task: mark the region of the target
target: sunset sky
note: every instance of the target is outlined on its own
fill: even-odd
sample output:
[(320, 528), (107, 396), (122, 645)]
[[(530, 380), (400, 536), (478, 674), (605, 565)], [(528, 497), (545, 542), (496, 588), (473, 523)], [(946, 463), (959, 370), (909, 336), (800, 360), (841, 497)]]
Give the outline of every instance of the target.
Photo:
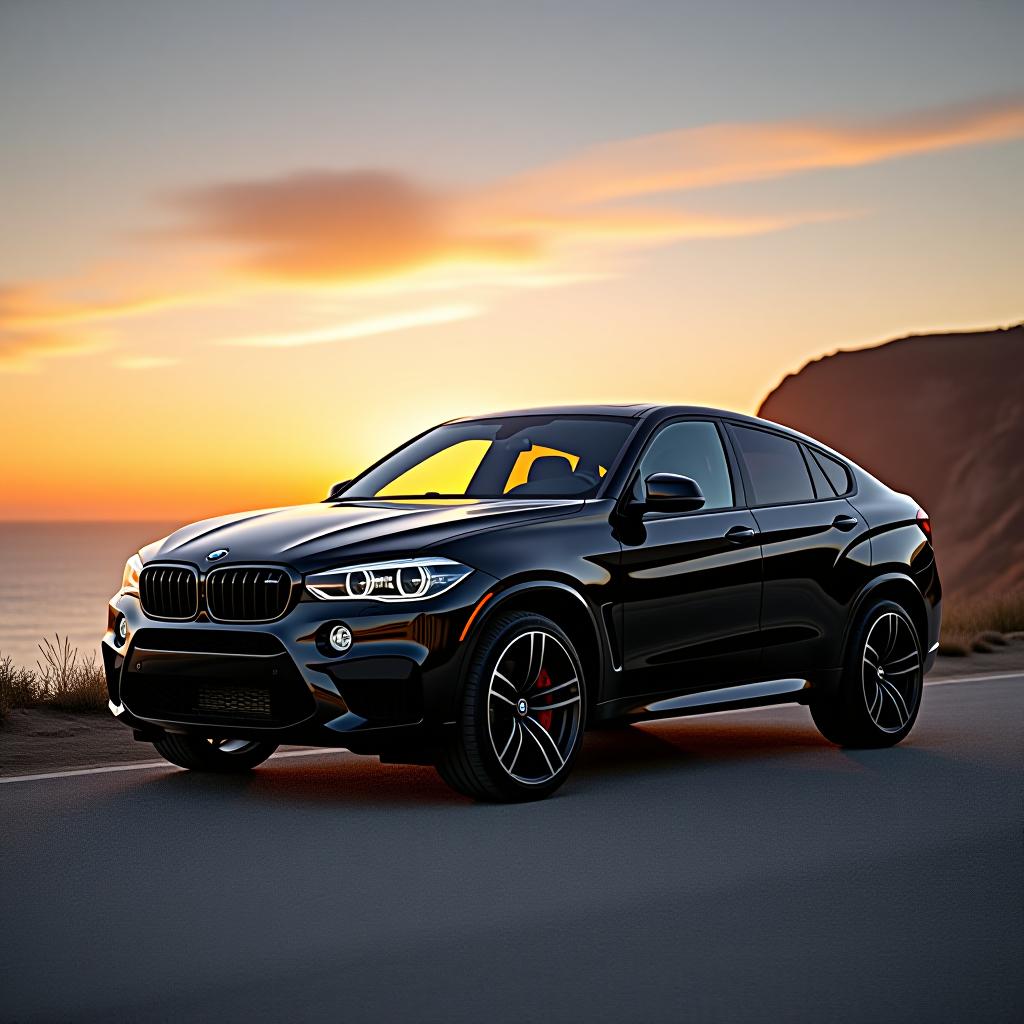
[(328, 488), (425, 426), (456, 415), (557, 402), (614, 401), (695, 402), (752, 411), (780, 378), (818, 355), (911, 332), (1004, 325), (1024, 318), (1024, 4), (1009, 2), (706, 4), (623, 2), (314, 3), (310, 2), (36, 3), (0, 2), (0, 519), (191, 519), (237, 509), (321, 499)]

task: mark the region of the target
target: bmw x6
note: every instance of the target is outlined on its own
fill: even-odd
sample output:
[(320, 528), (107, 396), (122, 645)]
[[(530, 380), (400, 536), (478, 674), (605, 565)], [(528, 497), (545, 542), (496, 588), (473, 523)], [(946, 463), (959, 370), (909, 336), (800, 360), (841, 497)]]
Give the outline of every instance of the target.
[(815, 439), (758, 418), (707, 408), (640, 405), (550, 408), (455, 420), (426, 431), (351, 480), (334, 486), (325, 502), (224, 516), (184, 527), (132, 555), (110, 605), (102, 649), (111, 712), (170, 762), (194, 771), (249, 771), (285, 743), (341, 747), (394, 763), (434, 764), (446, 783), (476, 799), (514, 801), (548, 796), (567, 779), (588, 727), (785, 702), (804, 703), (823, 737), (839, 746), (886, 747), (908, 736), (919, 710), (924, 676), (937, 651), (941, 593), (928, 516), (916, 503)]

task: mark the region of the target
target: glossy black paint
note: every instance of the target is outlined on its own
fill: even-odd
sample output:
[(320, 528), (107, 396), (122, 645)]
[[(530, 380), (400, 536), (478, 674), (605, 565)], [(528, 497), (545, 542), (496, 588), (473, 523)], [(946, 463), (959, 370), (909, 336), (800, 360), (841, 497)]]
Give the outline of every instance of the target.
[[(348, 500), (334, 492), (327, 502), (227, 516), (187, 526), (140, 552), (144, 564), (193, 565), (200, 575), (200, 594), (211, 569), (249, 564), (286, 567), (296, 578), (340, 566), (415, 556), (444, 556), (475, 570), (451, 590), (423, 602), (321, 601), (297, 585), (285, 614), (270, 623), (221, 625), (203, 611), (189, 622), (160, 622), (146, 617), (135, 594), (121, 592), (111, 600), (102, 650), (113, 712), (143, 739), (168, 731), (339, 746), (396, 760), (428, 759), (431, 746), (454, 722), (465, 663), (485, 624), (510, 609), (534, 609), (555, 618), (573, 638), (588, 678), (590, 722), (625, 715), (645, 717), (798, 699), (836, 684), (851, 621), (871, 593), (898, 599), (914, 619), (930, 667), (938, 637), (941, 592), (932, 544), (915, 522), (918, 506), (844, 459), (852, 483), (848, 494), (783, 505), (757, 506), (732, 429), (735, 424), (762, 427), (839, 458), (838, 454), (786, 428), (735, 413), (692, 407), (628, 406), (528, 411), (628, 417), (633, 431), (593, 499), (430, 501)], [(688, 419), (712, 422), (722, 439), (732, 479), (735, 508), (661, 511), (632, 499), (639, 458), (662, 425)], [(280, 698), (262, 723), (221, 715), (188, 715), (174, 709), (174, 686), (204, 688), (261, 679)], [(352, 647), (339, 655), (324, 643), (331, 626), (343, 623), (352, 631)], [(119, 646), (115, 625), (124, 616), (128, 638)], [(223, 548), (229, 552), (212, 563), (207, 555)]]

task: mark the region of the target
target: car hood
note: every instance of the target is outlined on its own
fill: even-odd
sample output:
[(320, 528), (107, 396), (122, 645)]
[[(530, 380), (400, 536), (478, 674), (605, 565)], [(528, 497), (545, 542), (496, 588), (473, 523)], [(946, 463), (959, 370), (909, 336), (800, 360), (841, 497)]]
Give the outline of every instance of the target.
[[(436, 546), (466, 534), (569, 514), (583, 507), (582, 500), (474, 500), (455, 503), (432, 503), (371, 501), (323, 503), (254, 511), (210, 519), (184, 527), (142, 550), (143, 561), (165, 560), (189, 562), (201, 567), (246, 563), (284, 563), (304, 573), (368, 558), (401, 557), (427, 552), (444, 554)], [(208, 561), (208, 554), (224, 548), (228, 553), (215, 562)]]

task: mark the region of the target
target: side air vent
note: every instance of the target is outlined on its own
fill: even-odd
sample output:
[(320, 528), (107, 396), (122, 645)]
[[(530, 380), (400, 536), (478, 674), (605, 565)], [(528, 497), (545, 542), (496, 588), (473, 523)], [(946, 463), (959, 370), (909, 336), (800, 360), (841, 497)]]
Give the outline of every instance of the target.
[(292, 578), (287, 571), (278, 567), (246, 566), (227, 566), (209, 571), (206, 580), (206, 605), (211, 618), (223, 622), (263, 622), (277, 619), (285, 613), (290, 602), (293, 583)]
[(177, 565), (152, 565), (142, 568), (139, 579), (140, 600), (144, 612), (152, 618), (183, 621), (195, 618), (198, 612), (198, 575), (194, 568)]

